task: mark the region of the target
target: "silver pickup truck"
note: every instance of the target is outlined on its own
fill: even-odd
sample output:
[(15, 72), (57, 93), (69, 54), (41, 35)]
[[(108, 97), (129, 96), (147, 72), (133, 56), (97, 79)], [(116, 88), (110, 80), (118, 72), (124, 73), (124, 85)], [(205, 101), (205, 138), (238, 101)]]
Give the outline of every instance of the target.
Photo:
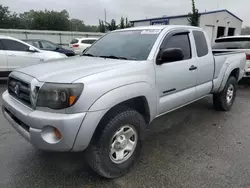
[(147, 26), (114, 31), (107, 34), (96, 42), (88, 49), (84, 53), (82, 57), (55, 60), (47, 63), (23, 68), (12, 72), (8, 79), (8, 90), (3, 93), (3, 113), (5, 117), (19, 133), (38, 149), (50, 151), (85, 151), (87, 161), (96, 172), (107, 178), (114, 178), (125, 174), (134, 164), (139, 155), (142, 141), (145, 136), (145, 131), (153, 120), (158, 117), (209, 95), (213, 93), (213, 101), (216, 109), (226, 111), (232, 107), (235, 99), (237, 82), (243, 77), (247, 56), (243, 53), (232, 52), (228, 53), (212, 51), (206, 33), (200, 28), (188, 26)]

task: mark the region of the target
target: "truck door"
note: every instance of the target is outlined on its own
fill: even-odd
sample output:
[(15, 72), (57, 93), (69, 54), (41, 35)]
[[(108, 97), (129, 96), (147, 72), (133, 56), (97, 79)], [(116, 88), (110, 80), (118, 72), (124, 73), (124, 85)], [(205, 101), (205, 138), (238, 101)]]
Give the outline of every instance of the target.
[(163, 41), (160, 47), (159, 53), (164, 50), (170, 48), (181, 48), (184, 54), (184, 59), (180, 61), (172, 62), (165, 63), (160, 65), (156, 65), (156, 82), (159, 92), (160, 99), (158, 109), (158, 115), (159, 115), (176, 108), (188, 103), (194, 100), (196, 95), (196, 74), (197, 72), (195, 62), (192, 56), (192, 51), (190, 39), (190, 34), (189, 30), (183, 30), (179, 31), (174, 31), (167, 35)]
[(211, 92), (213, 83), (212, 83), (215, 66), (214, 68), (214, 60), (211, 48), (208, 44), (211, 45), (207, 36), (207, 40), (203, 31), (193, 30), (193, 34), (196, 48), (196, 51), (194, 55), (197, 62), (197, 78), (196, 97), (198, 98), (202, 97), (210, 93)]
[(7, 78), (9, 73), (8, 69), (7, 60), (7, 56), (3, 48), (3, 46), (1, 42), (1, 39), (0, 41), (0, 80), (2, 79), (6, 79), (6, 76)]

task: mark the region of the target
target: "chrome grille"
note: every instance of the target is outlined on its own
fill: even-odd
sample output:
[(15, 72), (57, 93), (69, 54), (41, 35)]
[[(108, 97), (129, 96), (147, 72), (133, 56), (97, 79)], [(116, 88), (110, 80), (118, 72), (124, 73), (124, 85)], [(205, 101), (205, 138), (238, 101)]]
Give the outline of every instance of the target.
[(8, 82), (8, 90), (9, 94), (24, 104), (30, 107), (31, 107), (30, 94), (30, 85), (27, 83), (21, 80), (11, 77), (9, 77)]

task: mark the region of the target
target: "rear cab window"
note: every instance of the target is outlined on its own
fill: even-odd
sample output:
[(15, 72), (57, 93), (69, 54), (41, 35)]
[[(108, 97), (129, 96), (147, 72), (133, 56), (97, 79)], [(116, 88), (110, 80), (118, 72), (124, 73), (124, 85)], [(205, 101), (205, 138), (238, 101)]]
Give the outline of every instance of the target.
[(194, 38), (196, 46), (197, 56), (200, 57), (206, 56), (208, 53), (208, 46), (205, 35), (204, 34), (202, 31), (194, 30), (193, 33)]
[(217, 39), (215, 40), (215, 44), (213, 45), (213, 49), (250, 49), (250, 37), (231, 37), (229, 38), (225, 38)]

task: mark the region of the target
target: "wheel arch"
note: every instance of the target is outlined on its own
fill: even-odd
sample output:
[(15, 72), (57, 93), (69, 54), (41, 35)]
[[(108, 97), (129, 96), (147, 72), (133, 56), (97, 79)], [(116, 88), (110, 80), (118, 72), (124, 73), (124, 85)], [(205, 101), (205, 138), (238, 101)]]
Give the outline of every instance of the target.
[(237, 79), (237, 83), (239, 81), (240, 69), (241, 68), (236, 67), (238, 68), (231, 68), (229, 67), (224, 75), (224, 77), (221, 83), (221, 85), (218, 91), (219, 92), (221, 92), (224, 88), (226, 84), (228, 79), (232, 76), (235, 77), (236, 81)]
[(137, 83), (124, 86), (115, 89), (105, 94), (95, 101), (89, 109), (84, 120), (83, 121), (81, 126), (76, 137), (74, 146), (73, 151), (81, 151), (87, 148), (90, 142), (92, 141), (96, 131), (100, 131), (103, 127), (101, 127), (101, 123), (106, 116), (112, 111), (116, 109), (117, 107), (121, 106), (125, 106), (134, 110), (141, 114), (144, 119), (146, 123), (150, 123), (156, 116), (157, 110), (157, 98), (156, 89), (151, 88), (151, 86), (147, 83), (143, 82), (141, 83)]

